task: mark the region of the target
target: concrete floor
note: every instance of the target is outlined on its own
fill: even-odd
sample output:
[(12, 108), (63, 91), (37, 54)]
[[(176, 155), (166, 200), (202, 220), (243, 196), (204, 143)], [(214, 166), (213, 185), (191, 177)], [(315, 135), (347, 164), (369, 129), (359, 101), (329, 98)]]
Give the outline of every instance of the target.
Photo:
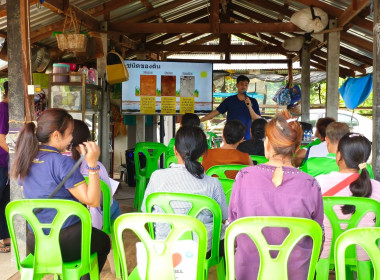
[[(20, 279), (20, 275), (17, 270), (15, 261), (11, 261), (11, 253), (0, 253), (0, 280), (16, 280)], [(115, 195), (116, 200), (118, 201), (121, 207), (123, 213), (129, 212), (133, 212), (133, 207), (135, 188), (133, 187), (128, 187), (124, 182), (119, 188)], [(108, 280), (112, 280), (116, 279), (114, 275), (111, 272), (110, 266), (108, 262), (107, 262), (101, 274), (101, 279)], [(45, 279), (54, 279), (51, 277), (45, 277)]]

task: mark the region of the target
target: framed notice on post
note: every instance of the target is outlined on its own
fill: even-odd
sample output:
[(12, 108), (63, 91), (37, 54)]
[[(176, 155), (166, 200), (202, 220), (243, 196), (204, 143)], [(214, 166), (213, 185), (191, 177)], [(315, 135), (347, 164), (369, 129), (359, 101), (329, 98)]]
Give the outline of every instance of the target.
[(127, 60), (125, 61), (129, 74), (129, 80), (122, 83), (122, 112), (132, 114), (169, 114), (167, 115), (190, 113), (207, 113), (212, 111), (212, 75), (213, 67), (212, 63), (175, 62), (161, 61), (131, 61)]

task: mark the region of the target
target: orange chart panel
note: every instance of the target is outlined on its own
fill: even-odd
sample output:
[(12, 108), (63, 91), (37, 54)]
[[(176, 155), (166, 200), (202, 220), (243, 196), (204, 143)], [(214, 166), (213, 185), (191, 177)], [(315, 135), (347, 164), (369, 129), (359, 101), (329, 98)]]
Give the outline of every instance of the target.
[(161, 76), (161, 96), (176, 96), (176, 76)]
[(157, 79), (156, 75), (140, 75), (140, 95), (145, 96), (156, 96), (156, 89)]

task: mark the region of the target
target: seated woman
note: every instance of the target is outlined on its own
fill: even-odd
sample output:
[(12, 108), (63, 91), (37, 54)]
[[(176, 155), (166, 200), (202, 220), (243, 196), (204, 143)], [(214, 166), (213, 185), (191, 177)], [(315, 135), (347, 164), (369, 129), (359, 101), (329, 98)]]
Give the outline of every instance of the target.
[[(265, 131), (266, 138), (264, 142), (265, 156), (269, 159), (268, 163), (245, 168), (238, 173), (233, 186), (229, 207), (229, 222), (248, 216), (276, 216), (297, 217), (313, 219), (322, 226), (323, 222), (323, 203), (320, 188), (317, 182), (313, 177), (294, 168), (291, 163), (292, 156), (301, 143), (302, 135), (302, 129), (299, 123), (290, 117), (288, 111), (283, 111), (281, 115), (274, 118), (267, 124)], [(257, 249), (249, 237), (245, 235), (237, 237), (235, 259), (236, 279), (257, 279), (260, 259)], [(312, 246), (312, 240), (304, 237), (296, 246), (291, 253), (288, 263), (288, 273), (289, 279), (306, 279), (307, 277)], [(289, 232), (284, 229), (273, 229), (263, 232), (269, 244), (281, 244)]]
[[(88, 126), (83, 121), (75, 119), (74, 121), (74, 125), (72, 145), (72, 157), (76, 162), (80, 157), (80, 145), (90, 140), (90, 132)], [(101, 207), (91, 207), (90, 211), (92, 218), (93, 226), (101, 230), (103, 226), (103, 212)], [(99, 174), (100, 179), (104, 181), (110, 188), (111, 185), (110, 178), (109, 178), (107, 170), (101, 162), (97, 161), (98, 166), (100, 167)], [(112, 199), (111, 206), (111, 220), (115, 220), (117, 217), (121, 215), (121, 211), (119, 205), (115, 199)], [(80, 166), (80, 171), (84, 176), (88, 176), (87, 163), (85, 159)]]
[[(10, 173), (14, 178), (18, 178), (23, 188), (24, 197), (28, 199), (47, 198), (69, 172), (76, 163), (73, 159), (61, 154), (72, 141), (72, 134), (74, 126), (72, 117), (66, 110), (54, 108), (44, 111), (37, 120), (37, 128), (33, 122), (24, 125), (17, 139), (15, 156)], [(99, 147), (93, 142), (85, 142), (79, 146), (81, 153), (85, 154), (85, 146), (87, 150), (85, 158), (87, 164), (86, 168), (90, 170), (89, 175), (89, 181), (88, 186), (78, 168), (52, 198), (66, 199), (79, 202), (92, 207), (98, 207), (100, 203), (101, 192), (99, 182), (99, 168), (97, 161), (100, 154)], [(60, 246), (63, 261), (68, 262), (80, 259), (81, 255), (81, 223), (79, 217), (73, 216), (67, 219), (60, 232)], [(91, 237), (91, 253), (97, 253), (98, 259), (99, 273), (103, 267), (110, 249), (110, 241), (107, 234), (93, 227)], [(54, 209), (44, 209), (36, 215), (41, 223), (49, 223), (56, 213)], [(35, 247), (35, 238), (31, 229), (27, 235), (27, 247), (33, 254)], [(87, 275), (81, 279), (89, 279), (89, 275)]]
[(237, 150), (252, 155), (264, 156), (265, 155), (264, 151), (264, 147), (265, 129), (267, 122), (265, 119), (261, 118), (257, 119), (256, 119), (252, 122), (251, 129), (251, 139), (244, 141), (238, 145)]
[[(149, 194), (157, 192), (166, 192), (183, 193), (203, 195), (212, 198), (220, 205), (222, 212), (222, 218), (223, 222), (227, 220), (227, 205), (225, 195), (222, 186), (218, 179), (205, 175), (203, 167), (198, 161), (199, 157), (207, 151), (207, 142), (206, 137), (201, 128), (197, 127), (186, 126), (179, 129), (176, 134), (174, 151), (178, 160), (178, 164), (172, 164), (169, 168), (157, 170), (153, 172), (148, 184), (141, 207), (142, 211), (146, 212), (146, 199)], [(211, 212), (207, 211), (202, 211), (198, 217), (205, 225), (208, 231), (208, 248), (211, 249), (211, 243), (213, 223)], [(161, 224), (155, 228), (157, 239), (165, 239), (170, 230), (169, 225)], [(189, 210), (189, 206), (185, 208), (183, 204), (176, 205), (173, 203), (175, 214), (186, 214)], [(223, 240), (225, 227), (223, 223), (221, 234)], [(153, 212), (158, 212), (161, 210), (155, 208)], [(220, 250), (222, 254), (224, 250)]]
[[(234, 164), (250, 165), (254, 165), (249, 155), (238, 150), (237, 149), (238, 145), (243, 141), (245, 132), (245, 127), (241, 121), (237, 120), (227, 121), (223, 130), (223, 146), (219, 148), (209, 150), (203, 157), (202, 164), (206, 172), (210, 167), (217, 165)], [(238, 171), (227, 171), (226, 176), (231, 179), (234, 179)]]
[[(335, 191), (335, 193), (330, 192), (327, 196), (344, 196), (367, 197), (380, 201), (380, 182), (375, 180), (370, 179), (369, 174), (366, 168), (366, 164), (371, 152), (371, 142), (365, 137), (361, 135), (353, 133), (348, 133), (340, 139), (336, 156), (336, 161), (339, 168), (339, 172), (333, 171), (330, 173), (317, 176), (316, 178), (321, 186), (322, 194), (324, 194), (338, 184), (349, 177), (351, 183)], [(332, 236), (332, 229), (329, 221), (326, 217), (324, 220), (325, 236), (325, 240), (321, 256), (321, 258), (328, 258), (330, 253), (331, 240)], [(355, 210), (351, 206), (345, 205), (339, 212), (339, 209), (335, 211), (339, 219), (348, 219)], [(360, 227), (374, 226), (374, 220), (375, 218), (373, 213), (368, 213), (359, 223)], [(360, 260), (369, 260), (368, 255), (361, 249), (357, 249), (357, 258)]]

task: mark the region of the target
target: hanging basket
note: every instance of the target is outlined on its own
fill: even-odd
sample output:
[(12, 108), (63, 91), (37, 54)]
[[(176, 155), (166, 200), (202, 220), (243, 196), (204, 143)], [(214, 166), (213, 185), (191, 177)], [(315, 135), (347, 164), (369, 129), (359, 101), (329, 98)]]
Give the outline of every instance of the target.
[[(66, 17), (64, 23), (63, 29), (63, 33), (59, 34), (56, 34), (57, 44), (58, 42), (58, 48), (63, 51), (84, 52), (86, 51), (88, 37), (84, 34), (80, 34), (80, 27), (77, 20), (75, 12), (70, 8), (67, 11)], [(71, 31), (72, 27), (74, 30), (74, 32)]]
[(63, 33), (61, 34), (56, 34), (57, 41), (58, 45), (58, 48), (63, 51), (84, 52), (86, 51), (88, 37), (84, 34), (77, 34)]

